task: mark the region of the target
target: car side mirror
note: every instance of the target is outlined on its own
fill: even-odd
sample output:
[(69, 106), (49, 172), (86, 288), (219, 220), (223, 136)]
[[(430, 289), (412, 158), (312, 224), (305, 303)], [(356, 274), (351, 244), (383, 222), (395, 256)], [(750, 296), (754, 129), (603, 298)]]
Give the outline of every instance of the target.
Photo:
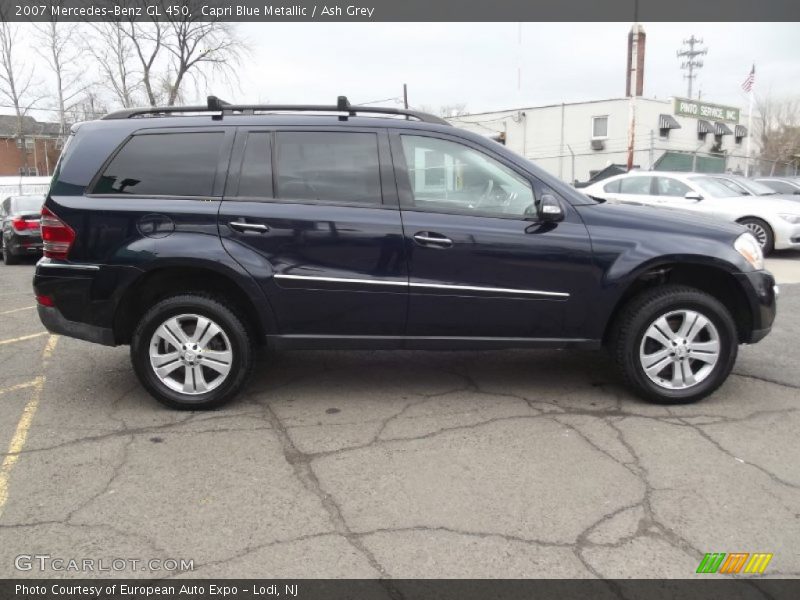
[(542, 222), (558, 222), (563, 220), (565, 215), (563, 207), (557, 198), (550, 194), (543, 194), (540, 201), (537, 218)]
[(703, 200), (703, 196), (697, 192), (691, 191), (685, 194), (684, 198), (688, 200), (699, 201)]

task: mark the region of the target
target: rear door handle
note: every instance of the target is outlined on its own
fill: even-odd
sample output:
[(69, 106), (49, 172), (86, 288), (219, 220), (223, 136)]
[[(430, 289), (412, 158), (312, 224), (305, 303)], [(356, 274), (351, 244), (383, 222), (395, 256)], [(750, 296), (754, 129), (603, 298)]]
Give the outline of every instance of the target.
[(229, 226), (234, 230), (245, 233), (247, 232), (266, 233), (271, 229), (267, 225), (254, 223), (249, 223), (241, 221), (230, 221)]
[(447, 248), (452, 247), (453, 241), (439, 233), (422, 231), (414, 234), (413, 238), (420, 246), (430, 246), (442, 248)]

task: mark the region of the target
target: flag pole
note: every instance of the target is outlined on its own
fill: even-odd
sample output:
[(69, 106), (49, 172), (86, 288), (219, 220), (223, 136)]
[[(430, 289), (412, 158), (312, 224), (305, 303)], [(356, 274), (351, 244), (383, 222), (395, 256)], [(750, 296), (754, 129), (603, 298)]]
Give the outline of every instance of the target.
[[(746, 150), (746, 161), (745, 176), (749, 178), (750, 174), (751, 148), (752, 128), (752, 118), (754, 103), (754, 79), (750, 86), (749, 95), (748, 126)], [(753, 70), (754, 72), (754, 65)]]

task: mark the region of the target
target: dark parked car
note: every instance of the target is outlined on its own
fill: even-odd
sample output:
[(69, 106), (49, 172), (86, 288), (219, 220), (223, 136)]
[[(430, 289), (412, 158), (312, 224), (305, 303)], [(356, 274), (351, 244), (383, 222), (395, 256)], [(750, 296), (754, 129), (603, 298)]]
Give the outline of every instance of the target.
[(500, 145), (427, 114), (394, 109), (351, 107), (343, 97), (336, 106), (232, 106), (211, 97), (207, 107), (128, 109), (75, 128), (59, 162), (42, 214), (45, 257), (38, 263), (34, 283), (40, 318), (50, 331), (108, 345), (130, 344), (133, 366), (144, 387), (158, 400), (176, 408), (208, 408), (222, 404), (242, 389), (253, 365), (255, 344), (284, 349), (357, 348), (384, 349), (609, 348), (626, 381), (644, 397), (665, 403), (702, 399), (722, 384), (732, 369), (740, 343), (755, 343), (769, 333), (775, 315), (777, 290), (755, 239), (744, 228), (674, 211), (609, 205), (584, 195)]
[(0, 223), (2, 227), (2, 255), (4, 264), (9, 265), (17, 263), (24, 256), (39, 256), (42, 251), (42, 242), (40, 232), (40, 215), (44, 199), (42, 195), (24, 195), (8, 197), (0, 203)]

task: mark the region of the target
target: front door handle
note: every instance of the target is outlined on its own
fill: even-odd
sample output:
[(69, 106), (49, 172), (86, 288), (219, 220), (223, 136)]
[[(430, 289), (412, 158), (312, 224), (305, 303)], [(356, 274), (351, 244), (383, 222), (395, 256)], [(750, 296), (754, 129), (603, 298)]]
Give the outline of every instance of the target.
[(438, 233), (424, 231), (414, 234), (413, 238), (418, 244), (422, 246), (444, 248), (450, 248), (453, 244), (452, 240)]
[(267, 225), (254, 223), (249, 223), (241, 221), (230, 221), (229, 226), (234, 230), (245, 233), (247, 232), (266, 233), (271, 229)]

